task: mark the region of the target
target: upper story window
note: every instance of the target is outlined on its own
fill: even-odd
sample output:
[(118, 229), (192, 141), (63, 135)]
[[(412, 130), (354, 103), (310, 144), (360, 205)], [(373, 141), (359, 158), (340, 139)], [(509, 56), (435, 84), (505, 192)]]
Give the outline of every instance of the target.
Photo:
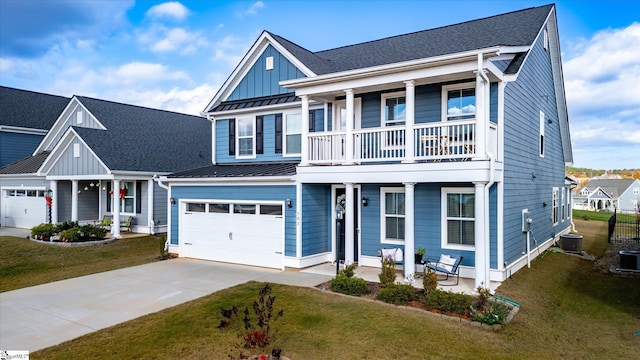
[(442, 247), (450, 249), (463, 249), (467, 250), (475, 245), (475, 194), (473, 188), (442, 188), (442, 213), (444, 218), (442, 222)]
[(589, 195), (589, 190), (585, 188), (586, 189), (581, 190), (581, 195)]
[(285, 115), (285, 124), (284, 128), (285, 132), (284, 152), (284, 156), (301, 155), (301, 138), (302, 122), (302, 118), (300, 112), (295, 114), (289, 114)]
[(382, 94), (381, 98), (382, 104), (382, 126), (404, 125), (406, 118), (406, 99), (405, 92), (396, 92), (392, 93)]
[(237, 150), (237, 157), (255, 157), (255, 124), (254, 119), (249, 118), (245, 119), (237, 119), (237, 140), (236, 144)]
[(639, 195), (640, 193), (640, 189), (639, 187), (635, 187), (633, 190), (633, 194), (635, 195)]
[(454, 120), (466, 120), (475, 118), (476, 108), (475, 83), (464, 83), (462, 84), (458, 84), (443, 86), (442, 94), (443, 98), (443, 121)]
[(403, 244), (405, 239), (405, 199), (404, 188), (382, 188), (381, 191), (382, 202), (381, 211), (381, 243), (398, 244)]

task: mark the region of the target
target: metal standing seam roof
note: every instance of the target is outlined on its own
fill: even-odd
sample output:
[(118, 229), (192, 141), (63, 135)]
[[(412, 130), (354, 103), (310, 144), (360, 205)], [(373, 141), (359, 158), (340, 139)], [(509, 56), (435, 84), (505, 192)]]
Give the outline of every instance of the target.
[(280, 176), (292, 176), (296, 174), (296, 168), (299, 162), (271, 162), (269, 163), (245, 163), (223, 164), (218, 164), (206, 166), (172, 174), (167, 178), (228, 178), (251, 177)]
[(236, 100), (224, 102), (209, 111), (217, 112), (234, 110), (241, 109), (250, 108), (295, 102), (300, 99), (293, 93), (287, 93), (289, 94), (284, 94), (269, 96), (248, 99)]
[(0, 125), (10, 126), (34, 129), (49, 130), (54, 123), (68, 104), (71, 99), (65, 97), (24, 90), (0, 86)]

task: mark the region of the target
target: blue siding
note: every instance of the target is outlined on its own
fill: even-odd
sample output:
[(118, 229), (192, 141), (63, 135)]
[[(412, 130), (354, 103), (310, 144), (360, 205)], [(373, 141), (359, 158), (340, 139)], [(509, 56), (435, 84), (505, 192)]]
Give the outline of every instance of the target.
[(7, 165), (22, 159), (31, 155), (44, 137), (44, 135), (13, 133), (0, 131), (0, 167)]
[(442, 86), (439, 84), (433, 84), (435, 85), (417, 86), (415, 90), (415, 123), (424, 123), (441, 121), (442, 113), (442, 97), (441, 92)]
[(490, 86), (490, 120), (493, 124), (498, 122), (498, 83), (491, 83)]
[[(289, 93), (293, 92), (279, 85), (279, 81), (306, 77), (305, 75), (290, 62), (272, 46), (270, 44), (265, 50), (226, 100), (234, 100), (251, 98)], [(274, 60), (274, 66), (273, 70), (265, 70), (266, 57), (272, 56)]]
[[(296, 256), (296, 227), (295, 186), (278, 185), (276, 186), (176, 186), (172, 186), (171, 196), (178, 202), (182, 199), (203, 199), (236, 200), (273, 201), (284, 202), (287, 198), (292, 200), (293, 204), (292, 209), (284, 206), (285, 214), (285, 256)], [(179, 226), (178, 222), (179, 218), (179, 210), (177, 204), (171, 207), (171, 244), (175, 245), (179, 244)]]
[[(558, 187), (561, 192), (564, 188), (564, 159), (556, 108), (550, 56), (542, 47), (542, 36), (535, 44), (521, 70), (516, 82), (508, 83), (505, 90), (504, 201), (504, 235), (505, 261), (509, 264), (521, 256), (525, 246), (524, 235), (521, 231), (521, 209), (528, 208), (531, 213), (533, 221), (532, 228), (534, 247), (570, 226), (566, 220), (554, 227), (552, 223), (552, 187)], [(552, 124), (545, 123), (545, 158), (539, 157), (539, 113), (541, 109)], [(531, 178), (534, 172), (536, 179)]]
[(307, 256), (331, 251), (331, 235), (330, 231), (331, 227), (331, 189), (329, 185), (304, 184), (302, 188), (303, 209), (302, 214), (302, 232), (303, 236), (302, 243), (302, 256)]
[(497, 184), (494, 184), (489, 191), (489, 230), (490, 252), (490, 266), (493, 270), (498, 268), (497, 257), (498, 246), (497, 245), (497, 206), (498, 202), (497, 197)]

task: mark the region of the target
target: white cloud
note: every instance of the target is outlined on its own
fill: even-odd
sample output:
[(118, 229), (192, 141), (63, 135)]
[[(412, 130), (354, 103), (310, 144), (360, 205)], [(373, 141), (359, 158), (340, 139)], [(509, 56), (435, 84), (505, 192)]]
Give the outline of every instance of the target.
[(245, 41), (238, 37), (230, 35), (228, 35), (214, 44), (214, 52), (213, 61), (226, 63), (231, 68), (235, 67), (240, 62), (242, 58), (248, 50), (252, 43), (251, 41)]
[(185, 6), (178, 2), (166, 2), (152, 7), (147, 11), (145, 15), (152, 18), (172, 18), (178, 20), (183, 20), (190, 15), (189, 11)]
[(260, 9), (264, 8), (266, 6), (265, 5), (262, 1), (258, 1), (254, 3), (249, 7), (249, 8), (244, 11), (244, 15), (256, 15)]
[(143, 31), (138, 31), (138, 41), (149, 48), (151, 51), (160, 53), (169, 52), (178, 52), (183, 55), (192, 54), (205, 47), (209, 44), (206, 38), (202, 36), (202, 32), (190, 32), (182, 28), (168, 28), (164, 26), (156, 24)]

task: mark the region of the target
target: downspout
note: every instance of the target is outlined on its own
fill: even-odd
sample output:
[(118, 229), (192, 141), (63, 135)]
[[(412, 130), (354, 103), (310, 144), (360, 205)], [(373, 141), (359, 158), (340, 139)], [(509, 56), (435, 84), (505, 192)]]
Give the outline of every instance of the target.
[[(157, 174), (153, 174), (153, 179), (159, 186), (167, 191), (168, 196), (170, 196), (170, 187), (162, 183), (159, 178)], [(165, 242), (164, 250), (167, 251), (169, 247), (170, 237), (170, 230), (171, 229), (167, 228), (167, 238)], [(168, 207), (167, 213), (167, 217), (169, 218), (171, 214), (170, 204), (166, 206)]]

